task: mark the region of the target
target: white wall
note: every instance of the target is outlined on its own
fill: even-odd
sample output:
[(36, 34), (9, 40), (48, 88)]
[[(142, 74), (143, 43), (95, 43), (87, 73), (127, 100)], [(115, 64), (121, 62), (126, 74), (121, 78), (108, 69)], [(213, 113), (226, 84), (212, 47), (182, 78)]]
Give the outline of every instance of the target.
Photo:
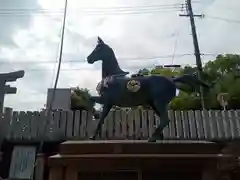
[[(55, 97), (52, 105), (52, 109), (54, 110), (58, 109), (65, 110), (70, 110), (71, 108), (71, 89), (69, 88), (62, 88), (60, 89), (56, 89), (55, 93)], [(51, 100), (52, 100), (53, 91), (52, 87), (51, 89), (48, 89), (47, 99), (46, 108), (47, 109), (49, 108)]]

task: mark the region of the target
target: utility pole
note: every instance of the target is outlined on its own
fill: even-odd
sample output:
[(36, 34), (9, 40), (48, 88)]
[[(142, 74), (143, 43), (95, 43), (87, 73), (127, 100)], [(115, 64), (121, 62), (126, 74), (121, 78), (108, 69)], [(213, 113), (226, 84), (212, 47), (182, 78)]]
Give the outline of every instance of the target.
[[(196, 63), (198, 72), (198, 77), (201, 81), (203, 79), (202, 76), (202, 65), (201, 56), (199, 48), (197, 36), (195, 22), (194, 17), (203, 17), (203, 15), (197, 15), (193, 14), (192, 6), (191, 1), (192, 0), (186, 0), (187, 12), (187, 14), (180, 14), (179, 16), (189, 17), (190, 21), (192, 34), (194, 49), (196, 59)], [(204, 95), (204, 91), (203, 87), (200, 87), (200, 91), (201, 103), (202, 109), (205, 109)]]

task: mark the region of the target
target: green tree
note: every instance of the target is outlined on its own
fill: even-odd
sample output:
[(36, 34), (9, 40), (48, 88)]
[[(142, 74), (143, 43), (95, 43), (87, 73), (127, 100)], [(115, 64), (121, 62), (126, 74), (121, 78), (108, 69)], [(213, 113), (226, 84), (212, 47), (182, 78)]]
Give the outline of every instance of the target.
[(95, 105), (90, 99), (91, 96), (88, 89), (77, 87), (72, 90), (71, 99), (71, 109), (74, 110), (92, 110), (94, 109), (94, 105)]
[[(169, 78), (176, 77), (184, 73), (184, 69), (180, 68), (173, 68), (175, 69), (170, 68), (166, 68), (161, 66), (158, 66), (150, 70), (144, 69), (139, 71), (139, 73), (144, 72), (149, 72), (145, 74), (152, 75), (158, 75), (165, 76)], [(177, 98), (173, 99), (169, 106), (171, 110), (172, 109), (183, 109), (187, 107), (192, 106), (190, 100), (192, 99), (187, 97), (189, 97), (190, 96), (185, 93), (180, 91), (179, 95)], [(191, 92), (191, 88), (179, 83), (178, 86), (179, 86), (183, 89), (185, 89)], [(147, 106), (141, 106), (138, 108), (151, 109), (151, 107), (150, 107), (146, 105)], [(189, 102), (190, 103), (186, 104), (186, 99), (188, 103)]]
[[(228, 93), (229, 97), (229, 109), (239, 109), (240, 107), (240, 55), (232, 54), (228, 54), (224, 55), (218, 55), (215, 60), (207, 62), (203, 68), (203, 80), (209, 84), (214, 83), (213, 88), (208, 92), (206, 92), (205, 103), (208, 109), (219, 109), (221, 108), (217, 99), (218, 93)], [(188, 92), (179, 91), (178, 96), (171, 101), (169, 105), (170, 109), (178, 110), (197, 109), (201, 108), (199, 93), (199, 87), (195, 88), (189, 87), (185, 85), (181, 85), (183, 88), (188, 90)], [(183, 68), (175, 68), (174, 70), (170, 68), (165, 68), (160, 66), (154, 68), (150, 70), (145, 68), (138, 71), (138, 73), (145, 75), (162, 75), (170, 78), (173, 77), (179, 76), (183, 74), (191, 74), (197, 71), (196, 67), (187, 66)], [(81, 89), (77, 88), (73, 91), (72, 98), (72, 109), (92, 109), (95, 104), (91, 104), (89, 91), (86, 89)], [(148, 105), (140, 108), (144, 108), (149, 109)]]
[(240, 107), (240, 80), (239, 76), (240, 66), (240, 56), (235, 54), (228, 54), (224, 55), (219, 55), (217, 56), (215, 61), (209, 61), (204, 67), (204, 71), (207, 77), (206, 79), (210, 82), (215, 82), (215, 86), (214, 87), (207, 95), (209, 108), (220, 108), (219, 103), (217, 100), (217, 97), (219, 93), (228, 93), (229, 97), (229, 109), (239, 109)]
[(191, 74), (197, 72), (197, 68), (196, 67), (188, 66), (188, 65), (184, 67), (181, 69), (181, 74)]
[(240, 55), (232, 54), (227, 54), (225, 55), (218, 55), (214, 61), (209, 61), (204, 67), (204, 72), (208, 74), (208, 76), (209, 80), (214, 81), (219, 79), (225, 76), (225, 75), (232, 74), (236, 76), (240, 75), (238, 74), (240, 70)]
[(179, 76), (181, 73), (182, 69), (180, 68), (174, 68), (176, 69), (169, 68), (165, 68), (160, 66), (158, 67), (153, 68), (150, 72), (151, 75), (160, 75), (165, 76), (170, 78), (172, 77)]
[(140, 74), (145, 75), (143, 76), (149, 75), (150, 71), (146, 68), (142, 68), (144, 69), (141, 69), (137, 72)]
[[(203, 69), (203, 80), (210, 84), (214, 83), (213, 88), (209, 91), (205, 93), (205, 100), (206, 108), (211, 109), (220, 109), (221, 107), (217, 101), (217, 97), (219, 93), (228, 93), (229, 97), (229, 109), (239, 109), (240, 107), (240, 55), (232, 54), (228, 54), (224, 55), (218, 55), (215, 60), (207, 62)], [(190, 87), (186, 85), (181, 85), (182, 89), (183, 88), (189, 91), (187, 92), (180, 91), (178, 96), (171, 101), (169, 105), (171, 109), (201, 109), (201, 103), (199, 95), (199, 87)], [(182, 75), (183, 74), (191, 74), (197, 71), (196, 67), (187, 66), (183, 68), (178, 68), (173, 71), (169, 68), (165, 68), (160, 66), (148, 71), (150, 75), (161, 75), (169, 77)]]
[(174, 98), (169, 104), (169, 108), (173, 110), (196, 110), (201, 108), (200, 98), (196, 93), (190, 92), (192, 93), (180, 91), (177, 97)]

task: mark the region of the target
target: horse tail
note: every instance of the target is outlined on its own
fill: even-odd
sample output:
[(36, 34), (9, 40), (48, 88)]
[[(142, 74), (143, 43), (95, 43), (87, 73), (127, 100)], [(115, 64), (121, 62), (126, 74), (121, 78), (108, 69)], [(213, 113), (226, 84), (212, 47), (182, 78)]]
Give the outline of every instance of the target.
[(178, 77), (172, 79), (174, 83), (180, 82), (181, 83), (188, 84), (186, 85), (194, 86), (194, 87), (198, 85), (202, 86), (208, 89), (209, 89), (213, 86), (211, 86), (200, 80), (195, 76), (191, 75), (187, 75), (189, 74)]

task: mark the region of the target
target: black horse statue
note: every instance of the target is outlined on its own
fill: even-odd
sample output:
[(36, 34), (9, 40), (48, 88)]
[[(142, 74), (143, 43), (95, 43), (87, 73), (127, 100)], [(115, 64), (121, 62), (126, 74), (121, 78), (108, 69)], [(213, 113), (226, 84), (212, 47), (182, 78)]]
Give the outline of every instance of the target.
[(185, 75), (178, 77), (172, 78), (168, 78), (164, 76), (145, 76), (125, 77), (129, 73), (121, 70), (119, 66), (113, 50), (108, 45), (104, 43), (102, 39), (98, 37), (98, 42), (94, 50), (87, 58), (88, 63), (92, 64), (97, 61), (102, 60), (102, 80), (98, 86), (98, 92), (101, 96), (92, 96), (92, 100), (98, 103), (103, 105), (103, 107), (97, 127), (91, 139), (95, 139), (98, 134), (100, 133), (101, 127), (104, 122), (105, 117), (107, 116), (110, 110), (113, 106), (126, 107), (132, 107), (140, 105), (148, 105), (152, 107), (152, 108), (159, 117), (161, 116), (161, 121), (159, 125), (155, 131), (149, 139), (150, 142), (154, 142), (157, 140), (161, 140), (164, 138), (163, 134), (163, 130), (169, 123), (169, 119), (168, 114), (167, 107), (169, 103), (176, 95), (177, 83), (184, 83), (193, 86), (202, 86), (210, 89), (210, 86), (203, 82), (197, 79), (197, 77), (192, 75)]

